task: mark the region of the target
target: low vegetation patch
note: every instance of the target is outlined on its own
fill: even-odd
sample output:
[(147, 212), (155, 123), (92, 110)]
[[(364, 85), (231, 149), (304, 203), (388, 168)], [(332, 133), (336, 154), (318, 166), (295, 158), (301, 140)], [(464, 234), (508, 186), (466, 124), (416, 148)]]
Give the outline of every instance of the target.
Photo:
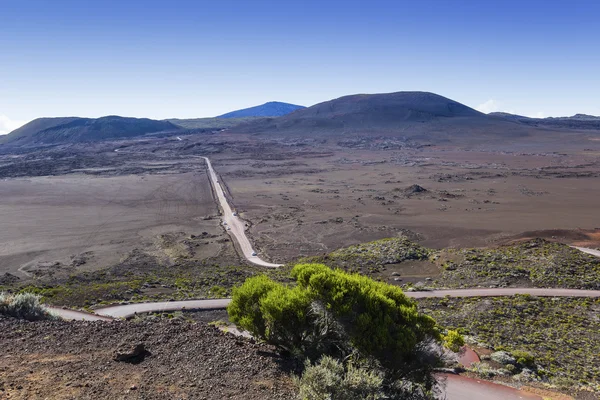
[[(427, 272), (436, 278), (427, 280), (426, 286), (445, 288), (492, 287), (557, 287), (587, 289), (600, 289), (600, 258), (587, 254), (563, 244), (539, 239), (534, 239), (518, 244), (491, 249), (453, 249), (433, 250), (419, 245), (404, 237), (379, 240), (340, 249), (327, 255), (305, 258), (302, 262), (321, 263), (349, 271), (386, 279), (385, 275), (390, 267), (398, 268), (410, 261), (427, 261), (435, 264), (436, 271), (441, 271), (441, 276), (436, 276), (439, 272)], [(397, 282), (406, 282), (401, 273), (394, 273)]]
[(8, 294), (10, 293), (0, 292), (0, 317), (4, 316), (33, 321), (44, 320), (51, 320), (58, 319), (58, 317), (43, 306), (40, 301), (40, 296), (32, 293)]
[(181, 300), (203, 298), (220, 298), (229, 297), (233, 286), (242, 284), (246, 279), (260, 273), (265, 273), (280, 281), (290, 281), (289, 269), (283, 268), (278, 270), (256, 267), (221, 266), (207, 263), (177, 264), (168, 268), (158, 266), (146, 271), (119, 269), (110, 269), (76, 274), (57, 282), (49, 282), (39, 281), (22, 285), (15, 285), (5, 288), (11, 292), (32, 293), (40, 295), (45, 302), (53, 305), (75, 307), (87, 307), (100, 304), (111, 304), (121, 302), (136, 302), (170, 300)]
[(496, 249), (470, 249), (448, 250), (440, 252), (437, 262), (441, 264), (443, 272), (436, 285), (445, 287), (506, 286), (562, 287), (584, 289), (600, 289), (600, 258), (587, 254), (563, 244), (548, 241), (541, 239), (536, 239), (514, 245), (501, 247)]
[(397, 238), (389, 238), (356, 245), (334, 251), (328, 255), (306, 258), (301, 262), (309, 262), (322, 263), (334, 267), (340, 268), (354, 272), (371, 273), (379, 272), (388, 264), (394, 264), (409, 260), (427, 260), (433, 251), (417, 244), (405, 237), (399, 237)]
[(376, 400), (388, 398), (382, 389), (384, 381), (383, 375), (364, 367), (356, 367), (350, 363), (345, 367), (343, 363), (329, 356), (325, 356), (317, 363), (313, 364), (307, 361), (303, 375), (295, 380), (299, 390), (299, 398), (303, 400), (305, 399), (318, 400)]
[(508, 373), (516, 379), (546, 382), (567, 387), (576, 385), (592, 387), (600, 392), (600, 307), (600, 299), (586, 298), (550, 298), (521, 295), (512, 297), (484, 298), (464, 298), (422, 299), (418, 300), (420, 310), (432, 316), (440, 323), (459, 330), (462, 334), (470, 336), (480, 344), (497, 351), (491, 355), (491, 360), (499, 364), (494, 372), (484, 365), (475, 367), (489, 375)]

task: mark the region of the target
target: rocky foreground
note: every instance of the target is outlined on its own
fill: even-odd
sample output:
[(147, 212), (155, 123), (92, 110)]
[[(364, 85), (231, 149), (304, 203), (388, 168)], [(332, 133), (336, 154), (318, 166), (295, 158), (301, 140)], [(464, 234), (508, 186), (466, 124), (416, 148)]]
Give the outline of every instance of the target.
[(206, 324), (175, 321), (143, 322), (29, 322), (0, 318), (0, 398), (13, 399), (265, 399), (294, 399), (294, 388), (286, 371), (289, 365), (269, 346), (234, 337)]

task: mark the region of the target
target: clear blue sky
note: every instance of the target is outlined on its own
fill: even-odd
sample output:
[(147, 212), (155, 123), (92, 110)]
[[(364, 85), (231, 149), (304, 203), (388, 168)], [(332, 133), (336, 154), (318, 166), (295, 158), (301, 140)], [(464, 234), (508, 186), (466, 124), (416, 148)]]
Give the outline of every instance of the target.
[(431, 91), (486, 111), (502, 110), (528, 115), (558, 116), (579, 113), (600, 114), (600, 1), (594, 0), (502, 0), (321, 1), (201, 0), (190, 1), (116, 0), (0, 0), (0, 130), (37, 117), (74, 115), (95, 117), (110, 114), (155, 118), (211, 116), (273, 100), (309, 105), (347, 94), (416, 90)]

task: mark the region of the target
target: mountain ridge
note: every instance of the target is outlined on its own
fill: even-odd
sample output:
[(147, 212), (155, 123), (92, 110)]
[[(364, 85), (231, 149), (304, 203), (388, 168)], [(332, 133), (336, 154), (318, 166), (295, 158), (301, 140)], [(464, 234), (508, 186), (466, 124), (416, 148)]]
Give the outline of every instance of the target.
[(10, 145), (19, 145), (23, 146), (34, 145), (46, 145), (73, 142), (87, 142), (131, 137), (166, 131), (177, 131), (181, 128), (167, 121), (160, 121), (144, 118), (121, 117), (112, 115), (96, 118), (71, 117), (39, 118), (34, 120), (0, 138), (0, 143)]
[(568, 117), (555, 117), (537, 118), (502, 112), (493, 112), (488, 114), (490, 117), (507, 120), (530, 126), (538, 126), (552, 128), (576, 129), (589, 130), (600, 130), (600, 116), (596, 116), (579, 113)]

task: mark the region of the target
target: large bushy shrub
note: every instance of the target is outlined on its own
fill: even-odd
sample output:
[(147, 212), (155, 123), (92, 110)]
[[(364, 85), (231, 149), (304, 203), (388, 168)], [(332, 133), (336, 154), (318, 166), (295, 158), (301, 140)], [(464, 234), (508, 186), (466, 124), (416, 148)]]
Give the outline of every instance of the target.
[(299, 264), (292, 271), (292, 276), (297, 279), (298, 286), (308, 292), (315, 301), (322, 302), (331, 312), (344, 329), (354, 347), (363, 354), (375, 357), (385, 366), (391, 368), (404, 364), (411, 355), (418, 343), (430, 337), (439, 339), (440, 335), (434, 320), (430, 317), (418, 312), (416, 304), (404, 294), (400, 288), (384, 283), (375, 281), (363, 275), (346, 273), (340, 270), (333, 270), (321, 264)]
[[(292, 271), (292, 276), (296, 279), (297, 285), (290, 287), (277, 283), (264, 276), (251, 277), (241, 287), (233, 289), (233, 298), (228, 310), (231, 321), (259, 338), (311, 361), (325, 360), (328, 366), (333, 366), (325, 355), (341, 361), (344, 376), (352, 376), (352, 366), (343, 362), (349, 359), (369, 364), (374, 375), (385, 377), (388, 388), (393, 382), (404, 381), (417, 382), (426, 394), (433, 387), (432, 368), (439, 363), (444, 351), (441, 346), (442, 337), (434, 320), (428, 316), (420, 313), (414, 301), (405, 296), (400, 288), (370, 279), (364, 276), (331, 269), (322, 264), (299, 264)], [(448, 347), (456, 347), (462, 338), (453, 332), (446, 340)]]

